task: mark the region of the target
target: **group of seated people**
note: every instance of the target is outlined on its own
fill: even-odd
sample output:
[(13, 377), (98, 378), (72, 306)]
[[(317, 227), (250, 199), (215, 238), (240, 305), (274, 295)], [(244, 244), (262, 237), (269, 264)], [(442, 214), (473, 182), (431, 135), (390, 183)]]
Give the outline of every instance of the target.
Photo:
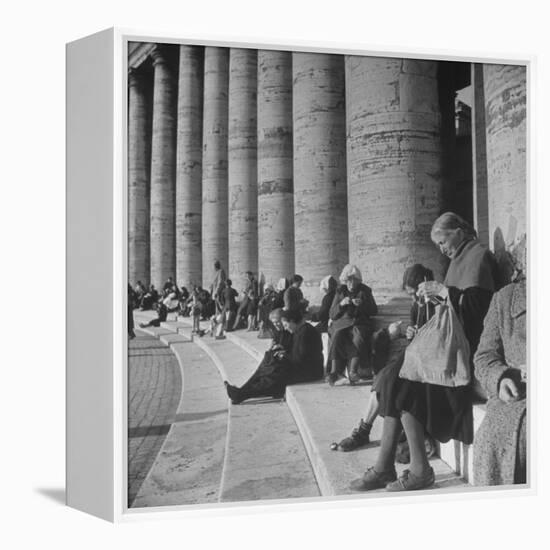
[[(402, 289), (411, 297), (410, 321), (406, 327), (398, 322), (375, 331), (373, 317), (378, 313), (371, 289), (363, 283), (357, 266), (347, 265), (340, 276), (340, 286), (332, 276), (328, 276), (320, 283), (324, 295), (320, 309), (308, 317), (316, 326), (306, 320), (306, 304), (300, 291), (283, 294), (282, 304), (271, 288), (265, 303), (280, 306), (263, 312), (260, 318), (270, 329), (274, 340), (258, 368), (240, 389), (225, 381), (228, 396), (234, 405), (254, 397), (282, 397), (287, 385), (321, 380), (323, 375), (332, 386), (347, 372), (350, 383), (357, 382), (365, 365), (374, 378), (365, 414), (351, 434), (332, 448), (343, 451), (352, 451), (369, 443), (373, 422), (380, 415), (383, 425), (380, 447), (375, 464), (367, 470), (362, 478), (352, 483), (352, 489), (363, 491), (384, 488), (388, 491), (406, 491), (424, 489), (434, 486), (435, 476), (429, 461), (426, 439), (446, 442), (452, 439), (474, 447), (474, 483), (481, 486), (503, 484), (526, 483), (526, 285), (524, 275), (520, 274), (515, 281), (501, 289), (494, 256), (477, 240), (476, 232), (470, 224), (454, 213), (445, 213), (434, 222), (431, 234), (432, 241), (450, 261), (443, 284), (436, 281), (429, 267), (416, 264), (405, 270)], [(406, 344), (398, 353), (390, 354), (391, 342), (401, 337), (403, 343), (412, 341), (441, 304), (451, 304), (459, 319), (470, 350), (471, 382), (466, 385), (448, 386), (409, 380), (400, 376), (405, 356)], [(480, 384), (488, 399), (485, 418), (474, 435), (472, 409), (475, 383)], [(409, 467), (397, 478), (395, 467), (398, 444), (404, 437), (409, 447)], [(329, 337), (327, 365), (323, 366), (321, 332), (327, 330)]]
[[(246, 327), (248, 331), (259, 330), (258, 337), (273, 339), (255, 373), (239, 388), (225, 381), (227, 394), (233, 405), (257, 397), (283, 397), (287, 385), (323, 380), (333, 386), (346, 377), (351, 386), (362, 378), (371, 378), (373, 382), (365, 413), (350, 435), (332, 445), (335, 450), (351, 451), (368, 444), (374, 420), (381, 416), (383, 427), (377, 461), (352, 488), (362, 491), (384, 488), (389, 491), (404, 491), (430, 488), (435, 482), (434, 472), (428, 460), (427, 439), (446, 442), (452, 439), (474, 446), (474, 482), (478, 485), (526, 483), (526, 285), (524, 276), (501, 289), (494, 256), (480, 243), (472, 226), (457, 214), (445, 213), (434, 222), (431, 233), (432, 242), (450, 261), (443, 283), (437, 282), (428, 267), (417, 263), (405, 270), (402, 289), (411, 297), (410, 321), (405, 327), (398, 322), (386, 327), (376, 327), (374, 320), (378, 310), (371, 288), (364, 283), (359, 269), (355, 265), (347, 264), (338, 279), (328, 274), (319, 284), (323, 296), (320, 307), (312, 311), (301, 290), (303, 278), (299, 275), (281, 279), (275, 287), (267, 285), (260, 296), (258, 283), (252, 272), (247, 272), (240, 297), (218, 262), (215, 263), (215, 278), (208, 292), (197, 285), (190, 294), (169, 279), (159, 295), (152, 285), (148, 290), (139, 282), (135, 291), (129, 286), (129, 304), (140, 309), (156, 306), (158, 317), (143, 326), (160, 326), (170, 310), (193, 317), (193, 331), (202, 335), (200, 320), (211, 319), (212, 336), (224, 338), (223, 332)], [(451, 387), (406, 379), (400, 376), (407, 345), (434, 314), (437, 305), (450, 303), (457, 314), (469, 345), (472, 380), (468, 385)], [(487, 400), (487, 411), (481, 426), (474, 435), (472, 409), (475, 384), (481, 387)], [(398, 479), (395, 468), (397, 445), (405, 437), (411, 458), (409, 467)], [(391, 343), (402, 338), (399, 353), (390, 354)], [(325, 362), (321, 334), (328, 333), (328, 348)]]

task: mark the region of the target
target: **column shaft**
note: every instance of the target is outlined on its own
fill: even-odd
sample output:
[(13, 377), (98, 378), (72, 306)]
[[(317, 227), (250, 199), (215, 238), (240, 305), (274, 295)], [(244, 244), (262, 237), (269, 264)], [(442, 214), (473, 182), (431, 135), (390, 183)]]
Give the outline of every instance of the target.
[(203, 47), (181, 45), (180, 50), (178, 93), (177, 157), (176, 180), (176, 279), (179, 285), (186, 285), (190, 291), (193, 284), (202, 284), (202, 243), (201, 239), (202, 211), (202, 130), (203, 74)]
[(318, 304), (321, 298), (318, 288), (320, 280), (327, 275), (337, 275), (348, 259), (346, 165), (344, 58), (340, 55), (293, 53), (294, 191), (295, 237), (295, 270), (304, 277), (304, 296)]
[(230, 52), (229, 71), (228, 174), (229, 228), (229, 276), (240, 282), (244, 277), (244, 273), (249, 270), (257, 273), (258, 263), (257, 210), (257, 50), (232, 48)]
[(291, 52), (262, 50), (258, 54), (258, 122), (257, 126), (258, 146), (258, 266), (260, 280), (273, 284), (280, 278), (294, 274), (294, 227), (293, 192), (292, 83), (292, 56)]
[(509, 253), (513, 255), (516, 245), (525, 240), (527, 228), (526, 209), (526, 68), (521, 66), (485, 64), (483, 68), (487, 149), (487, 169), (489, 196), (489, 235), (504, 276), (510, 275), (511, 269)]
[(154, 77), (153, 121), (152, 140), (151, 181), (151, 282), (159, 289), (169, 276), (175, 277), (175, 200), (176, 120), (177, 112), (176, 103), (177, 99), (176, 86), (172, 68), (164, 51), (160, 49), (153, 51)]
[(139, 279), (145, 285), (149, 285), (150, 269), (150, 257), (149, 234), (150, 228), (149, 217), (150, 213), (149, 202), (151, 143), (150, 88), (147, 83), (144, 75), (131, 71), (129, 75), (128, 137), (128, 281), (134, 286)]
[(205, 47), (204, 84), (203, 133), (202, 219), (202, 266), (203, 284), (206, 288), (211, 284), (214, 274), (214, 262), (217, 258), (221, 263), (223, 269), (227, 270), (228, 262), (228, 229), (227, 146), (228, 104), (228, 68), (229, 52), (227, 48)]
[(442, 257), (430, 240), (431, 225), (440, 213), (442, 198), (442, 151), (440, 137), (440, 119), (436, 62), (347, 56), (346, 61), (348, 156), (348, 201), (350, 261), (359, 265), (365, 280), (381, 298), (400, 292), (404, 268), (414, 263), (422, 263), (442, 275)]
[(483, 64), (471, 63), (473, 97), (472, 114), (472, 150), (473, 172), (473, 195), (474, 226), (477, 231), (479, 240), (486, 246), (490, 245), (489, 234), (487, 172), (485, 103), (483, 80)]

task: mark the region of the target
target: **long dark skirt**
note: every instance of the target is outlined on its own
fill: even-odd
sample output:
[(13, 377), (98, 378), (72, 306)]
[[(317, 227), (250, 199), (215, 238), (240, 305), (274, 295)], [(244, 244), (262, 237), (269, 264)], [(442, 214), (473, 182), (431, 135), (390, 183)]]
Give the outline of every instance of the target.
[(276, 358), (272, 351), (269, 350), (264, 354), (264, 358), (256, 370), (246, 383), (239, 389), (243, 398), (247, 398), (269, 396), (277, 396), (283, 394), (289, 379), (290, 365), (287, 360), (281, 360)]
[(361, 325), (359, 326), (352, 326), (332, 331), (329, 328), (330, 342), (329, 351), (328, 355), (330, 360), (348, 361), (354, 358), (360, 358), (363, 363), (371, 358), (369, 353), (372, 334), (371, 327)]
[(473, 440), (472, 400), (471, 385), (453, 388), (411, 381), (399, 378), (399, 373), (403, 364), (405, 350), (402, 350), (397, 357), (393, 358), (377, 375), (373, 389), (378, 395), (380, 415), (399, 418), (404, 411), (408, 412), (419, 421), (433, 438), (441, 442), (446, 442), (453, 438), (469, 445)]

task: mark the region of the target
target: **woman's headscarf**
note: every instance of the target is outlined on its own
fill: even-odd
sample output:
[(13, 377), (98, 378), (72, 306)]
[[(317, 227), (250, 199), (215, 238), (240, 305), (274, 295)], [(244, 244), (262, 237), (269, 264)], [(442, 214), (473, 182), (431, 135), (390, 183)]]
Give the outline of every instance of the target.
[(282, 291), (286, 290), (287, 286), (287, 282), (286, 278), (281, 278), (277, 283), (277, 291)]
[(340, 275), (339, 280), (343, 285), (348, 279), (353, 278), (357, 279), (360, 282), (362, 282), (362, 277), (361, 273), (359, 269), (356, 265), (351, 264), (347, 264), (343, 269)]
[(336, 280), (331, 276), (333, 275), (328, 275), (321, 280), (320, 285), (320, 291), (326, 293), (327, 293), (336, 288), (337, 284)]

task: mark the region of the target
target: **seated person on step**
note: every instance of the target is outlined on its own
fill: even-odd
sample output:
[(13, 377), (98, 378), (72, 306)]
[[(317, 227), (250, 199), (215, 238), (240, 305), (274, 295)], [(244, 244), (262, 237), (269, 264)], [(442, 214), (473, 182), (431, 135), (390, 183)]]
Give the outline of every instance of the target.
[[(350, 436), (345, 438), (339, 443), (332, 445), (333, 450), (352, 451), (369, 443), (371, 429), (380, 411), (379, 397), (382, 392), (384, 396), (391, 395), (391, 388), (398, 376), (404, 356), (404, 346), (400, 339), (402, 321), (391, 324), (388, 328), (377, 331), (373, 337), (373, 361), (374, 379), (365, 414), (361, 419), (358, 427), (353, 430)], [(426, 305), (419, 301), (416, 293), (421, 282), (433, 280), (433, 272), (420, 264), (415, 264), (405, 270), (402, 287), (412, 300), (410, 312), (410, 323), (406, 331), (407, 340), (411, 341), (419, 327), (426, 322)], [(397, 348), (395, 353), (388, 362), (390, 341), (394, 342), (392, 348)], [(390, 405), (383, 402), (383, 411)]]
[(301, 312), (302, 314), (306, 312), (309, 302), (304, 298), (302, 290), (300, 288), (303, 282), (303, 277), (298, 274), (294, 274), (290, 280), (290, 286), (285, 290), (283, 295), (284, 303), (284, 310), (296, 310)]
[(269, 320), (272, 327), (272, 344), (265, 354), (260, 364), (248, 381), (239, 388), (224, 381), (227, 392), (233, 404), (238, 404), (247, 399), (258, 397), (270, 397), (279, 398), (283, 396), (288, 379), (290, 365), (284, 354), (290, 350), (292, 341), (292, 334), (284, 329), (281, 319), (282, 309), (277, 309), (270, 312)]
[(290, 367), (287, 384), (296, 384), (316, 381), (323, 379), (323, 356), (322, 341), (320, 333), (310, 324), (306, 322), (302, 312), (297, 310), (283, 310), (281, 317), (284, 329), (292, 334), (292, 345), (289, 351), (283, 355), (289, 361)]
[(153, 284), (151, 284), (148, 291), (143, 294), (141, 299), (140, 306), (140, 310), (148, 310), (153, 308), (155, 303), (158, 301), (159, 296), (158, 292)]
[(523, 484), (527, 482), (526, 430), (526, 381), (527, 377), (526, 358), (526, 324), (527, 314), (526, 291), (526, 281), (524, 277), (505, 287), (494, 296), (484, 323), (484, 328), (474, 360), (476, 376), (489, 396), (486, 414), (474, 438), (474, 484), (478, 486)]
[(155, 307), (157, 311), (157, 318), (153, 319), (146, 323), (140, 323), (140, 328), (155, 327), (159, 327), (161, 323), (166, 321), (168, 312), (166, 305), (161, 301), (157, 302)]
[(330, 311), (330, 318), (332, 323), (328, 330), (329, 338), (328, 363), (331, 371), (327, 374), (326, 380), (330, 385), (334, 385), (336, 381), (344, 376), (346, 365), (348, 368), (350, 385), (360, 380), (359, 366), (369, 366), (371, 341), (374, 325), (371, 317), (377, 314), (377, 306), (370, 288), (362, 282), (362, 276), (357, 266), (349, 264), (344, 267), (340, 277), (341, 285), (336, 291)]
[[(365, 491), (384, 488), (388, 491), (408, 491), (431, 488), (435, 481), (435, 473), (429, 462), (425, 441), (425, 433), (443, 443), (453, 439), (469, 445), (473, 440), (472, 405), (472, 383), (451, 386), (427, 382), (413, 381), (400, 377), (403, 360), (395, 365), (396, 375), (389, 377), (388, 383), (381, 385), (379, 396), (379, 414), (384, 417), (380, 447), (374, 466), (369, 468), (361, 479), (352, 483), (351, 489)], [(442, 215), (434, 222), (431, 232), (431, 240), (450, 261), (444, 284), (434, 281), (424, 281), (419, 284), (416, 294), (419, 299), (419, 318), (422, 310), (424, 319), (417, 322), (418, 327), (435, 312), (435, 305), (445, 301), (450, 302), (462, 326), (472, 359), (476, 350), (483, 327), (483, 320), (488, 309), (495, 286), (494, 273), (494, 257), (478, 242), (474, 228), (466, 220), (451, 212)], [(396, 447), (403, 428), (410, 451), (410, 465), (398, 479), (395, 468)], [(443, 334), (448, 334), (447, 325), (439, 327)]]
[(321, 280), (320, 287), (320, 291), (323, 296), (319, 309), (311, 315), (311, 321), (319, 323), (314, 327), (321, 333), (326, 333), (328, 329), (330, 317), (330, 310), (336, 291), (338, 285), (336, 279), (330, 275), (328, 275)]

